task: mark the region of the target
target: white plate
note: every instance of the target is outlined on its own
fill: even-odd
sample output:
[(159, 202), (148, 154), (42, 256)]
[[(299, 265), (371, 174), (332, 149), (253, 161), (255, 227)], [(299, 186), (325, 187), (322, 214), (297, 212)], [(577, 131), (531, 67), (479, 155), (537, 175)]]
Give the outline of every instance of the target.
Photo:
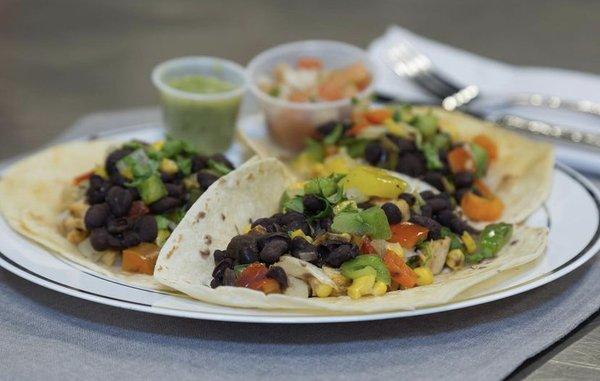
[[(4, 220), (0, 218), (0, 266), (23, 278), (56, 291), (88, 300), (113, 306), (158, 314), (210, 320), (264, 323), (327, 323), (384, 319), (429, 314), (472, 306), (505, 298), (538, 287), (569, 273), (590, 259), (600, 248), (600, 193), (584, 178), (574, 171), (561, 165), (557, 165), (554, 172), (554, 181), (551, 195), (545, 206), (532, 215), (528, 221), (530, 225), (550, 227), (548, 252), (544, 257), (508, 279), (503, 279), (488, 286), (482, 294), (444, 305), (421, 309), (370, 314), (315, 315), (282, 311), (270, 311), (224, 307), (200, 302), (178, 295), (127, 285), (118, 280), (103, 276), (56, 256), (13, 231)], [(110, 134), (113, 139), (125, 140), (133, 137), (144, 140), (155, 140), (161, 137), (160, 129), (152, 124), (119, 130)], [(262, 120), (255, 116), (242, 119), (241, 127), (256, 126)], [(241, 157), (241, 148), (235, 144), (228, 152), (228, 156), (237, 162)]]

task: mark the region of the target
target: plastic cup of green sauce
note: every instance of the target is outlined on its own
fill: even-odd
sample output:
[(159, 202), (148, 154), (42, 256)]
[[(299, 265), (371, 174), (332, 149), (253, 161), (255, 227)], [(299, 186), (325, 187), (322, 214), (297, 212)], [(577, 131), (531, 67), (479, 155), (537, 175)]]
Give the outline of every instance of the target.
[(152, 73), (152, 82), (159, 91), (160, 95), (165, 126), (169, 135), (175, 138), (186, 140), (202, 153), (211, 154), (224, 151), (229, 147), (233, 139), (238, 115), (242, 98), (246, 88), (246, 77), (244, 68), (233, 62), (218, 58), (203, 56), (177, 58), (164, 62), (155, 67)]

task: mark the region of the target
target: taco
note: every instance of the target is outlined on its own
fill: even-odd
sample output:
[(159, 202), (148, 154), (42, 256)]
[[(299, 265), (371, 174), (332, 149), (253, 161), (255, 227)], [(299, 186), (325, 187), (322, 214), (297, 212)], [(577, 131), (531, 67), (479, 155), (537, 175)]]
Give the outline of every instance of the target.
[(159, 250), (187, 210), (213, 182), (233, 170), (233, 166), (222, 154), (209, 157), (198, 154), (183, 141), (168, 139), (151, 144), (135, 141), (123, 143), (102, 140), (73, 142), (53, 147), (19, 161), (8, 169), (0, 182), (0, 209), (11, 226), (20, 233), (34, 241), (79, 264), (105, 275), (114, 276), (135, 284), (153, 287), (163, 287), (151, 277)]
[(377, 108), (357, 106), (353, 112), (352, 120), (327, 123), (317, 128), (313, 138), (307, 141), (307, 147), (299, 154), (284, 150), (263, 136), (241, 133), (241, 139), (261, 157), (274, 156), (285, 160), (294, 172), (304, 178), (327, 175), (332, 172), (342, 173), (359, 164), (366, 164), (404, 174), (425, 181), (439, 190), (451, 194), (471, 221), (503, 221), (513, 223), (521, 222), (543, 203), (550, 193), (554, 160), (552, 147), (545, 143), (532, 141), (491, 123), (474, 118), (458, 112), (450, 112), (434, 107), (393, 106)]
[(344, 175), (336, 173), (297, 183), (287, 174), (285, 166), (272, 157), (247, 164), (213, 186), (188, 212), (161, 250), (154, 275), (157, 281), (203, 301), (230, 306), (275, 309), (309, 310), (315, 312), (371, 312), (418, 308), (446, 303), (456, 298), (461, 292), (502, 272), (529, 263), (544, 253), (548, 230), (495, 222), (478, 231), (461, 217), (451, 196), (413, 179), (403, 178), (385, 170), (366, 166), (357, 166)]

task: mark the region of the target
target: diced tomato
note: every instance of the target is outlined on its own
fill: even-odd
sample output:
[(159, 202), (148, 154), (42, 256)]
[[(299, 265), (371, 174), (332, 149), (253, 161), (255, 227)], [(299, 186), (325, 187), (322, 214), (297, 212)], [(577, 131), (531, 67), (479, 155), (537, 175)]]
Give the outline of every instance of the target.
[(390, 226), (392, 232), (392, 236), (390, 241), (399, 243), (402, 247), (409, 250), (414, 248), (416, 244), (426, 239), (427, 235), (429, 231), (427, 228), (420, 225), (409, 222), (402, 222)]
[(139, 245), (123, 250), (122, 257), (122, 270), (131, 272), (140, 273), (151, 275), (153, 274), (159, 251), (159, 247), (157, 245), (149, 243), (142, 243)]
[(298, 59), (297, 63), (297, 67), (300, 69), (311, 69), (318, 70), (322, 68), (323, 64), (321, 60), (317, 58), (311, 57), (302, 57)]
[(475, 165), (470, 153), (462, 147), (456, 147), (449, 152), (447, 156), (448, 162), (450, 169), (453, 173), (466, 172), (475, 172)]
[(486, 150), (488, 154), (488, 157), (492, 160), (496, 159), (498, 154), (497, 151), (497, 146), (495, 142), (490, 138), (485, 135), (482, 134), (478, 135), (473, 138), (473, 142), (475, 143)]
[(135, 218), (149, 213), (149, 209), (143, 202), (138, 200), (133, 202), (128, 213), (128, 217)]
[(325, 82), (320, 85), (318, 89), (319, 95), (321, 98), (327, 101), (333, 101), (338, 100), (344, 98), (344, 83), (339, 81), (334, 78), (331, 78)]
[(400, 256), (395, 253), (391, 251), (387, 251), (383, 259), (384, 263), (390, 272), (392, 279), (404, 288), (411, 288), (417, 285), (417, 276), (415, 272), (408, 266)]
[(256, 262), (249, 265), (241, 272), (236, 281), (236, 286), (240, 287), (244, 287), (251, 288), (250, 286), (265, 278), (268, 270), (264, 264)]
[(94, 171), (89, 171), (75, 177), (73, 180), (74, 185), (78, 185), (84, 181), (89, 179), (94, 173)]
[(386, 108), (379, 108), (377, 109), (372, 109), (367, 111), (365, 115), (367, 120), (372, 123), (375, 124), (381, 124), (387, 119), (392, 117), (392, 111)]
[(368, 236), (365, 236), (362, 240), (360, 248), (360, 253), (363, 254), (372, 254), (376, 252), (371, 240)]
[(256, 281), (251, 284), (247, 287), (255, 290), (259, 290), (267, 294), (274, 293), (278, 293), (281, 291), (279, 283), (274, 279), (265, 277), (265, 278)]
[(358, 88), (360, 90), (364, 89), (369, 84), (371, 80), (371, 76), (368, 70), (364, 64), (358, 62), (347, 67), (343, 69), (342, 74), (346, 81), (349, 82), (354, 83)]

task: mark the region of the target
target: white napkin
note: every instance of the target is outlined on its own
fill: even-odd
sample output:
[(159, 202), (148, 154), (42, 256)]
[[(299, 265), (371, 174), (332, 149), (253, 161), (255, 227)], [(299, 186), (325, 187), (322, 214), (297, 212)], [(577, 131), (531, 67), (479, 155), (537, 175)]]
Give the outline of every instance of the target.
[[(503, 63), (486, 58), (424, 38), (398, 26), (393, 26), (388, 28), (385, 34), (372, 42), (368, 49), (371, 58), (375, 63), (377, 71), (376, 88), (378, 92), (404, 100), (433, 102), (437, 100), (427, 94), (407, 78), (398, 77), (384, 62), (382, 58), (389, 47), (400, 41), (407, 41), (424, 54), (429, 57), (438, 71), (459, 84), (474, 84), (479, 86), (482, 96), (488, 98), (497, 96), (503, 98), (514, 94), (535, 93), (558, 96), (566, 100), (586, 100), (600, 103), (600, 76), (565, 70), (537, 67), (520, 67)], [(550, 110), (516, 107), (506, 111), (512, 114), (578, 128), (584, 131), (600, 133), (600, 117)], [(595, 151), (568, 144), (556, 144), (557, 159), (586, 172), (600, 173), (600, 150)]]

